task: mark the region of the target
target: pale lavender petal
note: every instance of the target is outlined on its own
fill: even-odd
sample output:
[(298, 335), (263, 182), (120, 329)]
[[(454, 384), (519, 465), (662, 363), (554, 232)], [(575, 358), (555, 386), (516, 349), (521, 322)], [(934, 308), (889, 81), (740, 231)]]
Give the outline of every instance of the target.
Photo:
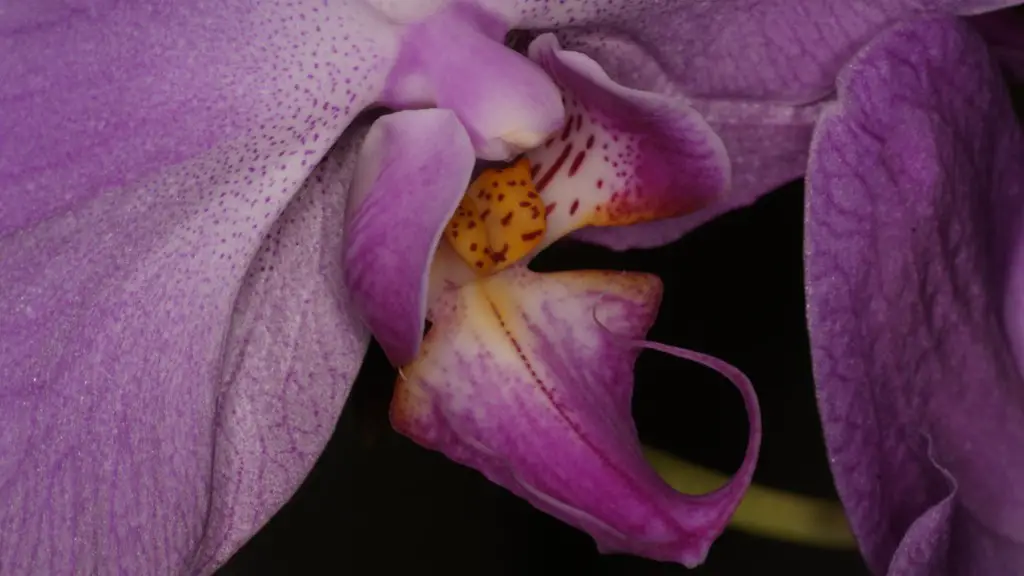
[[(6, 4), (0, 18), (0, 124), (0, 235), (76, 206), (109, 187), (124, 185), (164, 166), (185, 160), (225, 140), (246, 134), (255, 140), (257, 128), (268, 138), (286, 137), (287, 125), (272, 129), (270, 124), (309, 108), (327, 106), (330, 112), (351, 114), (357, 94), (373, 88), (372, 76), (379, 73), (384, 40), (368, 15), (357, 18), (344, 8), (325, 8), (319, 1), (305, 0), (290, 7), (284, 2), (268, 2), (260, 8), (239, 3), (174, 2), (119, 2), (104, 0), (79, 7), (67, 2), (46, 1)], [(294, 53), (307, 46), (304, 63), (288, 63)], [(360, 45), (360, 52), (342, 58), (338, 55), (352, 45)], [(338, 41), (340, 27), (347, 29), (348, 41)]]
[(413, 360), (417, 354), (424, 330), (431, 265), (445, 226), (454, 213), (469, 184), (475, 162), (472, 144), (459, 119), (449, 110), (428, 109), (400, 112), (384, 116), (374, 123), (360, 153), (353, 195), (348, 210), (344, 257), (346, 281), (353, 303), (394, 365), (401, 366)]
[(843, 0), (726, 0), (711, 2), (688, 0), (516, 0), (521, 14), (515, 27), (533, 29), (568, 28), (564, 45), (573, 50), (576, 39), (588, 37), (595, 42), (625, 40), (638, 44), (666, 71), (681, 91), (692, 97), (768, 101), (802, 105), (822, 98), (834, 91), (834, 80), (841, 67), (870, 39), (896, 22), (934, 14), (975, 15), (1021, 4), (1021, 0), (878, 0), (862, 2)]
[(409, 26), (403, 33), (398, 61), (389, 76), (382, 102), (400, 108), (436, 106), (453, 110), (467, 129), (479, 157), (490, 160), (507, 160), (522, 151), (534, 147), (562, 125), (564, 113), (558, 90), (538, 66), (505, 46), (503, 42), (509, 26), (505, 15), (465, 2), (453, 2), (420, 22)]
[[(406, 367), (397, 385), (391, 411), (393, 426), (419, 443), (477, 470), (542, 510), (592, 535), (603, 553), (624, 552), (693, 566), (702, 562), (712, 542), (721, 533), (751, 479), (759, 445), (760, 419), (751, 384), (737, 370), (701, 355), (639, 341), (653, 323), (660, 300), (661, 283), (650, 275), (613, 272), (572, 272), (538, 275), (521, 266), (447, 293), (434, 308), (434, 322), (417, 361)], [(750, 418), (750, 442), (742, 465), (733, 480), (712, 494), (695, 497), (674, 492), (645, 461), (630, 413), (634, 362), (642, 345), (713, 366), (729, 377), (740, 390)]]
[(378, 49), (380, 27), (349, 9), (311, 0), (248, 6), (236, 3), (146, 3), (98, 2), (78, 11), (53, 2), (32, 4), (55, 12), (8, 11), (3, 14), (0, 77), (18, 79), (0, 87), (5, 138), (0, 188), (7, 232), (0, 240), (0, 360), (0, 567), (11, 573), (208, 573), (256, 530), (293, 492), (327, 441), (368, 338), (342, 302), (338, 257), (349, 169), (329, 161), (302, 185), (354, 115), (374, 99), (392, 56)]
[(580, 53), (561, 50), (554, 35), (539, 36), (529, 47), (529, 56), (546, 70), (564, 93), (567, 116), (564, 128), (539, 147), (527, 153), (534, 172), (536, 185), (548, 211), (545, 245), (583, 226), (619, 226), (693, 213), (716, 201), (729, 187), (730, 169), (724, 146), (699, 113), (686, 100), (628, 88), (613, 82), (595, 61)]
[(837, 487), (869, 565), (878, 574), (1016, 574), (1024, 567), (1024, 450), (1024, 380), (1021, 376), (1024, 287), (1024, 137), (1010, 104), (1003, 80), (982, 39), (964, 22), (944, 18), (904, 26), (880, 36), (840, 76), (839, 102), (823, 118), (812, 149), (807, 192), (807, 284), (808, 316), (819, 404)]
[(331, 434), (363, 358), (370, 335), (350, 306), (344, 288), (341, 260), (344, 213), (360, 140), (345, 136), (309, 176), (266, 235), (250, 265), (235, 300), (221, 366), (221, 385), (217, 403), (218, 425), (214, 454), (211, 507), (196, 565), (205, 572), (224, 562), (287, 501), (309, 472)]

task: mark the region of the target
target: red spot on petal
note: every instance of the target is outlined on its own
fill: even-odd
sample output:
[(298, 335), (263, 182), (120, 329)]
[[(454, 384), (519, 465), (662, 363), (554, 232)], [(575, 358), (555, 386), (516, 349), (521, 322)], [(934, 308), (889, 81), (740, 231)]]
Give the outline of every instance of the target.
[(602, 189), (604, 184), (603, 179), (598, 179), (596, 183), (596, 187), (599, 189)]
[(490, 209), (485, 209), (482, 213), (481, 211), (480, 217), (481, 221), (484, 221), (488, 217), (490, 213)]
[(536, 179), (536, 177), (540, 170), (541, 166), (541, 164), (534, 164), (531, 168), (531, 177), (532, 179)]
[(500, 202), (504, 200), (505, 196), (503, 193), (499, 193), (497, 198), (498, 202)]
[(511, 221), (513, 216), (513, 212), (508, 212), (505, 216), (501, 218), (500, 222), (502, 226), (508, 226)]
[(531, 205), (532, 204), (528, 201), (522, 201), (517, 204), (521, 207), (530, 207)]
[(586, 142), (586, 149), (588, 150), (592, 148), (594, 144), (595, 140), (595, 138), (592, 134), (591, 136), (589, 136)]
[(542, 230), (538, 230), (527, 233), (522, 234), (521, 237), (523, 241), (528, 241), (532, 240), (541, 236), (545, 232)]
[(570, 207), (569, 212), (570, 215), (574, 215), (578, 209), (579, 207), (579, 201), (578, 199), (574, 199), (574, 200)]
[(507, 253), (510, 246), (506, 243), (500, 251), (493, 252), (489, 255), (491, 259), (494, 263), (498, 263), (503, 262), (507, 260)]
[(470, 220), (467, 224), (467, 228), (470, 229), (474, 229), (476, 226), (476, 222), (472, 220)]
[(477, 243), (471, 243), (471, 244), (469, 247), (470, 251), (474, 252), (477, 251), (478, 247)]
[(557, 203), (553, 202), (549, 204), (548, 204), (545, 209), (545, 216), (549, 215), (553, 212), (556, 207)]

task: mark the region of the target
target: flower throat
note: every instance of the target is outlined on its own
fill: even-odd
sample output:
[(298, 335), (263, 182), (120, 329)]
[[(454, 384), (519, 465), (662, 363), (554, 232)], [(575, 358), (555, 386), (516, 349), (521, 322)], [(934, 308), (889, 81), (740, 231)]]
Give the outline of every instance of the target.
[(507, 268), (532, 252), (542, 240), (546, 231), (546, 210), (534, 184), (529, 161), (524, 156), (505, 168), (487, 168), (470, 184), (455, 213), (445, 228), (444, 236), (459, 256), (479, 275), (488, 275)]

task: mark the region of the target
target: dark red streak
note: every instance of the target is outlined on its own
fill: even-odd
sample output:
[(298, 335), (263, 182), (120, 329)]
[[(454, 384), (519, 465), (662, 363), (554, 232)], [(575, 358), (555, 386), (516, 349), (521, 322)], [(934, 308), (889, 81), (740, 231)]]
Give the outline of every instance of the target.
[(541, 177), (536, 186), (537, 190), (542, 192), (557, 172), (565, 162), (570, 154), (573, 147), (571, 143), (565, 147), (560, 155), (548, 171)]
[(582, 163), (585, 157), (586, 153), (585, 151), (578, 152), (571, 165), (568, 174), (569, 178), (570, 177), (574, 176), (577, 171)]

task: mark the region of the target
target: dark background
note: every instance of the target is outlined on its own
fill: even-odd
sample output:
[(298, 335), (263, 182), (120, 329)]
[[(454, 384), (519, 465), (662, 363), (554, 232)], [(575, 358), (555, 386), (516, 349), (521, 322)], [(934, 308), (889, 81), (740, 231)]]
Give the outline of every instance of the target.
[[(220, 575), (302, 573), (393, 574), (523, 574), (568, 573), (642, 576), (680, 574), (710, 575), (759, 573), (861, 575), (867, 573), (856, 552), (828, 551), (763, 539), (729, 530), (713, 545), (706, 564), (696, 570), (627, 556), (601, 556), (586, 535), (538, 511), (473, 471), (417, 446), (391, 430), (386, 415), (395, 373), (374, 343), (324, 454), (294, 498), (220, 571)], [(804, 315), (802, 264), (803, 189), (795, 182), (748, 208), (730, 213), (661, 249), (618, 253), (569, 241), (552, 247), (532, 266), (538, 270), (592, 268), (651, 271), (665, 283), (665, 301), (650, 339), (715, 355), (743, 370), (755, 384), (763, 412), (764, 438), (755, 482), (805, 494), (835, 498), (816, 412)], [(729, 473), (739, 466), (746, 440), (746, 416), (738, 395), (723, 377), (687, 361), (645, 350), (638, 361), (633, 411), (643, 442)]]

